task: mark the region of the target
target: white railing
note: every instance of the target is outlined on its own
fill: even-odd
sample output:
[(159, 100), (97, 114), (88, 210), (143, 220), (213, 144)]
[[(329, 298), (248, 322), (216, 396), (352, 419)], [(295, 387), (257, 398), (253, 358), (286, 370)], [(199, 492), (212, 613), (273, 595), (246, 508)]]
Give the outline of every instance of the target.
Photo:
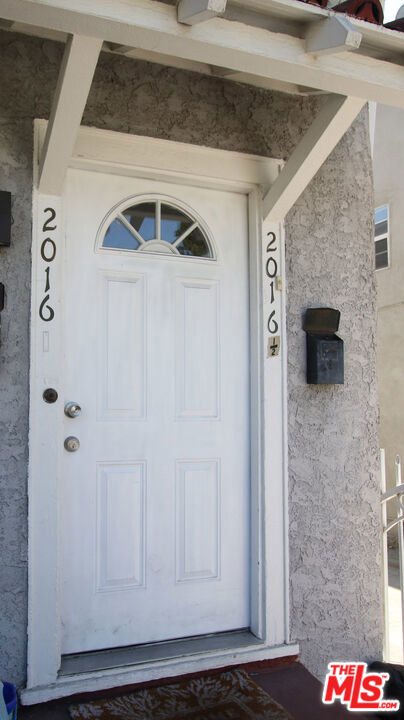
[[(387, 662), (390, 658), (389, 635), (389, 614), (388, 591), (389, 582), (388, 577), (388, 533), (396, 526), (398, 533), (399, 567), (400, 591), (401, 595), (402, 635), (403, 655), (404, 657), (404, 542), (403, 538), (404, 518), (404, 484), (402, 484), (401, 467), (401, 460), (399, 455), (396, 456), (395, 463), (395, 480), (396, 486), (390, 490), (387, 490), (386, 482), (385, 453), (384, 448), (381, 451), (381, 475), (383, 542), (382, 559), (383, 579), (384, 601), (384, 657)], [(396, 517), (389, 522), (387, 511), (387, 503), (392, 500), (396, 500)]]

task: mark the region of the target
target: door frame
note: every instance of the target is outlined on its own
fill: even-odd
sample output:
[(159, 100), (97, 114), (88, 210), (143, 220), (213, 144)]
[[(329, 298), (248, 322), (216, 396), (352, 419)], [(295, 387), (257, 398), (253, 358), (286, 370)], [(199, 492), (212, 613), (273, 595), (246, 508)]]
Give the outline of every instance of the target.
[[(289, 613), (287, 461), (287, 425), (284, 232), (282, 225), (262, 221), (262, 196), (278, 175), (282, 161), (257, 156), (84, 127), (80, 128), (70, 167), (174, 182), (242, 193), (248, 197), (250, 313), (251, 555), (251, 631), (261, 642), (229, 650), (208, 651), (178, 658), (58, 678), (61, 657), (60, 642), (59, 557), (59, 447), (62, 442), (63, 354), (62, 340), (64, 283), (64, 236), (63, 198), (39, 194), (36, 189), (39, 160), (47, 126), (43, 119), (34, 122), (34, 180), (33, 205), (30, 407), (29, 456), (29, 599), (28, 622), (28, 681), (21, 698), (26, 705), (80, 692), (102, 689), (248, 662), (296, 654), (299, 648), (289, 641)], [(48, 387), (57, 389), (60, 399), (53, 404), (44, 403), (42, 392)], [(273, 356), (274, 337), (280, 338), (280, 353)]]

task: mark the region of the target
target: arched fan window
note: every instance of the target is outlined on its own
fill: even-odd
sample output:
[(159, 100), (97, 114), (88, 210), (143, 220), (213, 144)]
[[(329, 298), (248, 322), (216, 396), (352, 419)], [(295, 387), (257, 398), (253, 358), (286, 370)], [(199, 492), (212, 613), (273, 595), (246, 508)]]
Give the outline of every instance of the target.
[(157, 253), (189, 257), (214, 259), (211, 244), (204, 229), (196, 218), (171, 202), (160, 199), (150, 199), (140, 201), (120, 210), (107, 227), (101, 245), (102, 249)]

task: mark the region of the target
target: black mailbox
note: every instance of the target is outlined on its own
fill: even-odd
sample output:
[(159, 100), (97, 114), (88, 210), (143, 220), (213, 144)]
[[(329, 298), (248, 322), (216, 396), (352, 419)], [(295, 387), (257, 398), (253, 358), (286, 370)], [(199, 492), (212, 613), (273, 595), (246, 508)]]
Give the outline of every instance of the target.
[(340, 311), (329, 308), (309, 308), (306, 312), (304, 324), (304, 329), (306, 333), (307, 357), (307, 383), (314, 384), (344, 384), (344, 355), (343, 340), (335, 334), (339, 327)]

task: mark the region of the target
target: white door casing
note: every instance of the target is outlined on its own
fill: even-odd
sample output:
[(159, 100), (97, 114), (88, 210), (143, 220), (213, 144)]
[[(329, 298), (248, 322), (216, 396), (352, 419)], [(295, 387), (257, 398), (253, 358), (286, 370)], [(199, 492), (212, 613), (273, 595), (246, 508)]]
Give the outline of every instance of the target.
[[(165, 194), (172, 196), (174, 186), (214, 190), (246, 198), (248, 205), (250, 323), (249, 371), (250, 377), (250, 439), (251, 481), (250, 564), (251, 572), (249, 610), (251, 631), (262, 640), (262, 645), (205, 653), (65, 678), (57, 676), (62, 651), (63, 577), (61, 573), (62, 537), (60, 518), (64, 517), (61, 451), (68, 426), (75, 435), (79, 423), (83, 424), (88, 408), (81, 398), (66, 395), (62, 380), (66, 372), (66, 349), (63, 342), (69, 283), (64, 216), (66, 209), (64, 199), (34, 193), (33, 275), (32, 317), (29, 505), (29, 608), (28, 683), (22, 699), (27, 704), (86, 690), (97, 689), (238, 663), (296, 653), (298, 646), (288, 644), (287, 501), (285, 342), (284, 294), (270, 276), (283, 274), (283, 227), (261, 221), (261, 197), (278, 175), (279, 162), (263, 158), (85, 128), (81, 128), (70, 167), (120, 177), (123, 184), (129, 176), (167, 184)], [(82, 417), (68, 421), (63, 414), (64, 399), (82, 401)], [(35, 121), (35, 157), (39, 157), (47, 122)], [(60, 393), (58, 401), (49, 405), (42, 400), (42, 393), (46, 387), (55, 387)], [(128, 452), (124, 459), (136, 476), (143, 466), (132, 463), (139, 458)], [(99, 471), (99, 485), (104, 493), (108, 484), (103, 466)], [(115, 257), (107, 271), (120, 277), (119, 260)], [(87, 445), (85, 432), (81, 432), (82, 448), (69, 459), (76, 460)], [(139, 497), (139, 482), (131, 486), (135, 497)], [(196, 274), (192, 281), (206, 282), (206, 277)], [(273, 353), (279, 337), (281, 345), (279, 355)], [(180, 261), (167, 258), (167, 265), (173, 267)], [(145, 267), (157, 259), (144, 257)], [(98, 595), (111, 596), (115, 592), (108, 589)], [(216, 461), (219, 455), (212, 453), (207, 460)], [(206, 585), (218, 583), (215, 579), (205, 579)], [(179, 459), (187, 461), (189, 457), (178, 452)], [(122, 487), (132, 480), (124, 475)], [(182, 268), (191, 267), (183, 257)], [(105, 452), (100, 461), (110, 462)], [(179, 275), (186, 279), (191, 270)], [(123, 467), (113, 459), (119, 472)], [(101, 578), (100, 568), (93, 576)], [(181, 563), (175, 562), (175, 573)], [(53, 242), (57, 251), (53, 258)]]
[[(63, 654), (191, 636), (249, 627), (249, 565), (250, 471), (249, 466), (248, 235), (247, 198), (241, 194), (72, 169), (68, 171), (64, 203), (66, 220), (64, 337), (65, 359), (63, 403), (76, 400), (83, 409), (79, 418), (64, 418), (64, 434), (79, 437), (80, 450), (70, 454), (61, 447), (61, 593)], [(218, 257), (210, 259), (162, 254), (152, 245), (149, 252), (110, 249), (94, 246), (105, 211), (129, 196), (124, 205), (138, 203), (179, 205), (204, 219)]]

